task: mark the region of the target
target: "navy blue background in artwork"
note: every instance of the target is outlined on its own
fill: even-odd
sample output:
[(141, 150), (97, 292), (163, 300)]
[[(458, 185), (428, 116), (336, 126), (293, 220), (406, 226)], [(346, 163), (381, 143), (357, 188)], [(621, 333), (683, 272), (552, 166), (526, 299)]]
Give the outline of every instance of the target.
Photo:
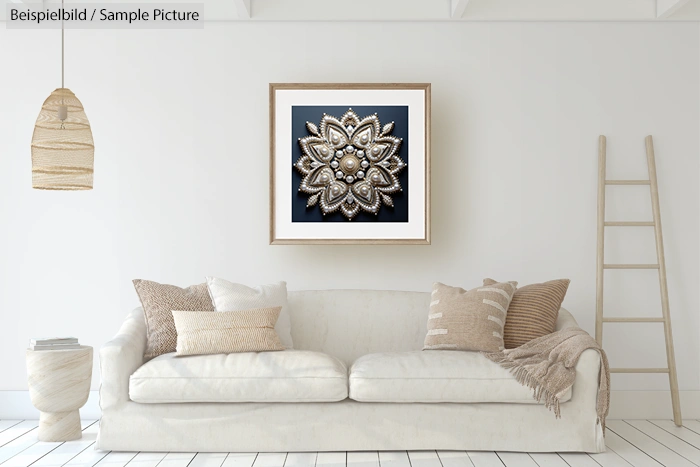
[(412, 162), (409, 156), (408, 125), (408, 106), (292, 106), (292, 124), (291, 159), (288, 163), (292, 178), (292, 222), (349, 222), (339, 210), (323, 216), (318, 204), (308, 208), (306, 206), (309, 195), (298, 191), (303, 176), (292, 165), (301, 157), (302, 152), (297, 139), (310, 135), (305, 125), (308, 120), (318, 126), (324, 112), (339, 119), (351, 107), (361, 119), (377, 112), (382, 128), (386, 123), (393, 121), (395, 125), (393, 130), (390, 134), (403, 139), (398, 155), (408, 164), (398, 175), (403, 191), (392, 194), (394, 204), (393, 208), (382, 203), (377, 216), (360, 210), (351, 222), (408, 222), (408, 174)]

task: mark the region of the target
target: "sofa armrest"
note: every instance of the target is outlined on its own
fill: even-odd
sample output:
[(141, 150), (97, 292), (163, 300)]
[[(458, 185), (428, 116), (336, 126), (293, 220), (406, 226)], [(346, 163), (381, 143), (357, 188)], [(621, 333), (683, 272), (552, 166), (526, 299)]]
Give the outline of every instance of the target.
[(146, 345), (146, 325), (142, 308), (137, 308), (128, 315), (115, 337), (103, 345), (100, 350), (100, 369), (101, 375), (100, 398), (100, 406), (102, 410), (129, 400), (129, 378), (143, 363), (143, 357)]
[(575, 368), (576, 372), (576, 378), (572, 390), (572, 401), (576, 401), (576, 404), (590, 411), (595, 417), (597, 403), (600, 378), (600, 373), (601, 361), (600, 354), (595, 349), (587, 349), (581, 353)]
[(563, 308), (560, 308), (557, 320), (555, 326), (555, 331), (557, 331), (573, 327), (579, 327), (578, 323), (571, 313), (567, 310)]
[[(576, 379), (573, 386), (572, 400), (577, 400), (586, 406), (595, 409), (598, 395), (598, 391), (600, 376), (601, 358), (599, 352), (593, 349), (586, 349), (580, 356), (575, 368), (576, 372)], [(556, 331), (579, 326), (576, 320), (568, 310), (561, 308), (559, 314), (556, 324)]]

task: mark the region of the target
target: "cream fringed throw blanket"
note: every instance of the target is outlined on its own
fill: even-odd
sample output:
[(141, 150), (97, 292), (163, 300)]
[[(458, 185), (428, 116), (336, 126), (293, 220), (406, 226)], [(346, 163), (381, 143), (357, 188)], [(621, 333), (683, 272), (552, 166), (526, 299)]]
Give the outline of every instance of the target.
[(608, 413), (610, 392), (609, 383), (609, 367), (605, 352), (587, 332), (577, 327), (571, 327), (535, 339), (519, 347), (492, 353), (483, 353), (487, 358), (511, 371), (519, 383), (534, 390), (534, 397), (538, 402), (544, 400), (545, 407), (554, 411), (556, 417), (560, 419), (560, 410), (559, 401), (562, 394), (573, 385), (576, 374), (575, 367), (583, 350), (592, 349), (599, 351), (601, 359), (597, 405), (598, 421), (605, 431), (605, 419)]

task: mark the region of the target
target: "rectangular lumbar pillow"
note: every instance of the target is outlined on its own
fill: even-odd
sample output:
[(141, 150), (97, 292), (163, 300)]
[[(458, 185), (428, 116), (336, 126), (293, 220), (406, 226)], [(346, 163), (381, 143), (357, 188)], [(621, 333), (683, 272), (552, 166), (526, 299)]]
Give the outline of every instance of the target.
[(177, 334), (171, 310), (192, 310), (214, 312), (214, 307), (206, 283), (195, 285), (185, 288), (145, 280), (137, 279), (132, 282), (143, 306), (147, 330), (147, 343), (144, 357), (148, 359), (153, 358), (165, 353), (175, 352), (177, 341)]
[[(521, 287), (515, 292), (509, 308), (504, 329), (504, 341), (506, 349), (516, 348), (532, 340), (554, 332), (559, 311), (566, 294), (570, 281), (566, 279), (560, 279)], [(490, 286), (498, 282), (488, 278), (483, 281), (484, 286)]]
[(508, 308), (517, 286), (517, 282), (505, 282), (477, 288), (467, 291), (461, 288), (448, 286), (440, 283), (434, 283), (427, 326), (428, 331), (424, 343), (424, 350), (436, 350), (441, 349), (495, 352), (504, 349), (503, 330)]
[(254, 287), (244, 285), (213, 277), (207, 277), (207, 284), (216, 312), (240, 311), (260, 308), (281, 307), (281, 311), (275, 329), (285, 347), (289, 349), (293, 348), (291, 332), (291, 322), (288, 308), (286, 282), (282, 282)]
[(210, 312), (172, 311), (177, 333), (177, 356), (230, 353), (271, 351), (285, 350), (274, 328), (282, 307), (267, 308), (230, 312)]

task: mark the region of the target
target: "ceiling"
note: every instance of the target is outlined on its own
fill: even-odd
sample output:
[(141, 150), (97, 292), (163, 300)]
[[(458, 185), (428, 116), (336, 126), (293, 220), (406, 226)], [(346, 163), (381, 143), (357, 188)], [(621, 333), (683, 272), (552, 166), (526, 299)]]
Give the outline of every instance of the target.
[[(700, 21), (700, 0), (201, 0), (204, 5), (204, 16), (207, 21)], [(196, 3), (196, 0), (174, 0), (146, 1), (142, 0), (138, 3)], [(37, 0), (0, 0), (4, 3), (19, 4)], [(66, 0), (66, 3), (96, 3), (96, 0)], [(124, 3), (123, 0), (101, 0), (101, 3)], [(5, 20), (6, 8), (0, 9), (0, 20)], [(43, 0), (51, 4), (60, 3), (59, 0)]]

